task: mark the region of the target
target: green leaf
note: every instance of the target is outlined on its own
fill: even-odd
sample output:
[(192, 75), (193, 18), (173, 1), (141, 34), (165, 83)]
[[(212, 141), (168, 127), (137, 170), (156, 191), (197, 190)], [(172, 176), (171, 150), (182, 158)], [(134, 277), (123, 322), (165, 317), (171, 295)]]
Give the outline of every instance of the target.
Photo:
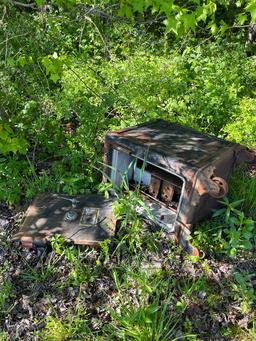
[(239, 16), (238, 14), (238, 18), (237, 16), (239, 24), (242, 25), (246, 22), (247, 18), (247, 15), (245, 14), (240, 14)]
[(14, 66), (16, 65), (16, 62), (14, 58), (11, 57), (7, 59), (7, 63), (8, 65), (13, 67)]
[(216, 210), (215, 211), (212, 216), (213, 217), (215, 217), (223, 215), (226, 211), (226, 209), (224, 208)]
[(249, 308), (249, 306), (247, 302), (245, 301), (243, 301), (241, 305), (242, 309), (242, 313), (245, 314), (248, 312)]
[(36, 4), (39, 6), (40, 6), (44, 5), (45, 1), (46, 0), (35, 0)]
[(168, 18), (173, 9), (172, 6), (173, 8), (173, 0), (169, 0), (171, 1), (161, 1), (160, 6), (160, 11), (166, 14), (166, 15)]
[(54, 73), (56, 74), (52, 73), (50, 77), (50, 78), (54, 83), (58, 83), (57, 82), (60, 78), (58, 74)]
[(247, 250), (251, 250), (253, 248), (252, 243), (248, 240), (243, 240), (241, 244), (243, 245), (241, 246)]
[(13, 132), (12, 128), (7, 124), (5, 123), (3, 124), (1, 124), (0, 127), (0, 131), (4, 130), (8, 132), (10, 134), (14, 133)]
[(231, 248), (229, 252), (229, 253), (233, 258), (235, 256), (237, 252), (236, 248)]
[(119, 13), (118, 11), (118, 15), (123, 16), (129, 18), (131, 18), (133, 13), (130, 4), (124, 3), (123, 3), (120, 8)]
[(239, 206), (243, 201), (244, 203), (244, 199), (240, 199), (240, 200), (235, 201), (230, 204), (230, 206), (235, 207)]
[(217, 8), (217, 7), (216, 3), (215, 3), (211, 1), (206, 5), (209, 15), (210, 14), (214, 14), (216, 12)]
[(26, 58), (25, 56), (22, 56), (18, 58), (17, 61), (19, 65), (23, 67), (25, 64), (26, 66), (26, 61), (27, 63)]
[(184, 25), (185, 31), (187, 31), (191, 28), (195, 33), (196, 22), (195, 15), (195, 13), (191, 12), (193, 13), (183, 15), (181, 19), (183, 21)]
[(143, 1), (136, 1), (132, 3), (133, 8), (133, 12), (143, 13), (144, 9), (144, 5)]
[(208, 14), (207, 8), (206, 8), (202, 6), (200, 7), (198, 7), (196, 11), (196, 17), (197, 21), (201, 21), (201, 20), (205, 22), (207, 18)]
[(239, 224), (239, 220), (235, 217), (233, 217), (233, 216), (229, 218), (229, 223), (232, 225), (238, 225)]
[(165, 23), (167, 32), (172, 32), (176, 34), (177, 36), (178, 34), (177, 30), (178, 28), (178, 24), (177, 19), (173, 16), (171, 17), (167, 18), (169, 19), (164, 20), (164, 25)]
[(250, 240), (252, 237), (252, 233), (248, 232), (243, 232), (243, 236), (246, 240)]
[(256, 21), (256, 2), (255, 0), (251, 0), (250, 2), (249, 0), (247, 7), (246, 5), (246, 9), (249, 13), (250, 12), (252, 18), (252, 22)]
[(226, 30), (227, 32), (228, 26), (222, 19), (220, 23), (221, 24), (220, 29), (220, 31), (221, 35), (225, 34)]
[(210, 29), (212, 34), (214, 35), (218, 32), (218, 28), (215, 22), (210, 25), (209, 26)]

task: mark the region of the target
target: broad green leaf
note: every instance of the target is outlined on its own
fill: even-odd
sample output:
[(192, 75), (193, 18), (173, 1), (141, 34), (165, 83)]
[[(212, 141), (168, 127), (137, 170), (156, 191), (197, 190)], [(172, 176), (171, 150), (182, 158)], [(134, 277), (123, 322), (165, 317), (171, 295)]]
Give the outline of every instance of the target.
[(168, 18), (170, 14), (173, 10), (173, 1), (171, 0), (169, 1), (161, 1), (160, 4), (160, 11), (166, 14), (166, 15)]
[(216, 12), (217, 8), (216, 2), (215, 4), (213, 1), (210, 1), (206, 6), (209, 14), (214, 14)]
[(133, 13), (132, 10), (132, 8), (130, 4), (124, 3), (125, 4), (121, 4), (120, 11), (119, 9), (118, 15), (123, 16), (129, 18), (131, 18)]
[(201, 21), (201, 20), (205, 22), (207, 18), (208, 14), (207, 8), (203, 6), (197, 8), (195, 14), (196, 12), (196, 19), (197, 21)]
[(167, 18), (169, 19), (164, 20), (164, 25), (165, 23), (167, 32), (172, 32), (176, 34), (177, 36), (178, 32), (177, 31), (178, 27), (178, 23), (175, 17), (173, 16), (171, 17)]
[(195, 13), (189, 13), (191, 14), (186, 14), (181, 17), (182, 22), (183, 20), (185, 30), (187, 31), (191, 28), (194, 32), (195, 30), (196, 24)]
[(143, 1), (136, 1), (132, 3), (133, 9), (134, 12), (143, 13), (144, 9), (144, 5)]
[(246, 5), (246, 9), (249, 13), (250, 12), (252, 18), (252, 22), (256, 21), (256, 2), (255, 0), (251, 0), (250, 2), (249, 0), (247, 7)]
[(56, 74), (52, 73), (50, 77), (51, 80), (55, 83), (60, 79), (59, 75), (55, 73)]
[(236, 225), (240, 224), (239, 223), (239, 221), (235, 216), (234, 218), (233, 216), (229, 218), (229, 223)]
[(9, 137), (9, 133), (5, 130), (2, 130), (0, 133), (0, 139), (5, 140), (3, 141), (7, 141)]
[(235, 256), (237, 252), (236, 248), (231, 248), (229, 252), (229, 253), (233, 258)]
[(248, 232), (243, 232), (242, 236), (243, 234), (243, 236), (246, 240), (250, 240), (252, 237), (252, 233)]
[(237, 16), (239, 24), (242, 25), (246, 22), (247, 18), (247, 15), (245, 14), (240, 14), (239, 16), (238, 14), (238, 18)]
[(252, 243), (248, 240), (243, 240), (241, 244), (242, 244), (243, 247), (247, 250), (251, 250), (253, 246), (252, 247)]
[(45, 1), (46, 0), (35, 0), (36, 4), (39, 6), (40, 6), (44, 5)]

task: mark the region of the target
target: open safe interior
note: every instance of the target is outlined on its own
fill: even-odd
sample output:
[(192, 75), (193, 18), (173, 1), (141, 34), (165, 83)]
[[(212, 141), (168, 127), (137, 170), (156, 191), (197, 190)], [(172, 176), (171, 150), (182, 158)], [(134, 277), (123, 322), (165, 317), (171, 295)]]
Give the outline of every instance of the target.
[(134, 155), (125, 153), (124, 151), (113, 148), (111, 151), (112, 157), (110, 176), (111, 181), (118, 187), (119, 187), (125, 184), (132, 190), (138, 189), (145, 199), (145, 204), (149, 210), (142, 211), (138, 212), (146, 216), (151, 222), (161, 226), (168, 232), (173, 232), (177, 215), (180, 205), (180, 201), (184, 187), (184, 179), (178, 175), (168, 170), (162, 168), (144, 159), (144, 160)]

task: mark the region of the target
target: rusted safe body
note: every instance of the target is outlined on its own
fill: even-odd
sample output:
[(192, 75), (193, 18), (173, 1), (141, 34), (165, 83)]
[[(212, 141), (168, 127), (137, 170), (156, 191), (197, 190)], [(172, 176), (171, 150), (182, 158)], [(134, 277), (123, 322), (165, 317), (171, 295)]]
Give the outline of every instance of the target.
[(192, 249), (188, 241), (193, 225), (209, 215), (218, 204), (218, 199), (224, 196), (228, 191), (227, 179), (231, 172), (241, 161), (250, 162), (256, 162), (255, 153), (246, 149), (240, 145), (197, 132), (189, 128), (176, 124), (172, 124), (166, 121), (160, 120), (113, 132), (107, 133), (105, 144), (105, 168), (106, 178), (110, 178), (115, 185), (121, 186), (123, 181), (127, 181), (131, 189), (139, 185), (146, 204), (151, 210), (151, 219), (170, 233), (174, 234), (182, 245), (191, 253), (198, 252)]
[[(227, 179), (232, 170), (242, 161), (251, 162), (256, 162), (255, 153), (246, 149), (240, 145), (197, 132), (189, 128), (160, 120), (108, 133), (105, 140), (104, 181), (111, 180), (116, 187), (122, 186), (125, 181), (131, 190), (138, 188), (144, 198), (145, 208), (138, 208), (138, 212), (150, 223), (156, 224), (175, 237), (191, 254), (197, 254), (197, 250), (192, 247), (188, 240), (194, 224), (208, 216), (218, 203), (218, 199), (224, 196), (228, 192)], [(77, 244), (96, 245), (101, 241), (114, 235), (116, 222), (112, 207), (115, 197), (108, 200), (96, 195), (80, 196), (73, 197), (59, 194), (39, 194), (26, 213), (26, 217), (18, 233), (14, 236), (14, 240), (20, 240), (24, 246), (30, 247), (44, 243), (54, 234), (58, 233)]]

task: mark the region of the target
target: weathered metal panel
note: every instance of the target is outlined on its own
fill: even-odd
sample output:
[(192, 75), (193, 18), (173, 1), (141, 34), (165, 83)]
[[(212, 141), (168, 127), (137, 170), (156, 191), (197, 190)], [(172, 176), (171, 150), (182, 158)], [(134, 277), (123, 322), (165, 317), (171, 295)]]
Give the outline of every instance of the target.
[(117, 131), (109, 134), (109, 138), (114, 138), (115, 141), (134, 151), (134, 145), (139, 145), (146, 149), (159, 153), (161, 156), (165, 156), (190, 167), (195, 167), (198, 169), (207, 165), (209, 160), (213, 160), (222, 154), (224, 150), (236, 144), (209, 135), (203, 134), (187, 127), (161, 120), (159, 120), (132, 127), (121, 131)]
[(25, 219), (18, 233), (12, 238), (15, 240), (20, 240), (24, 246), (29, 247), (46, 243), (53, 234), (61, 234), (67, 240), (73, 241), (76, 244), (82, 244), (96, 246), (99, 242), (111, 237), (114, 235), (116, 224), (116, 219), (113, 212), (112, 207), (113, 200), (107, 200), (98, 195), (78, 196), (71, 196), (56, 194), (41, 193), (37, 195), (33, 203), (27, 210)]

